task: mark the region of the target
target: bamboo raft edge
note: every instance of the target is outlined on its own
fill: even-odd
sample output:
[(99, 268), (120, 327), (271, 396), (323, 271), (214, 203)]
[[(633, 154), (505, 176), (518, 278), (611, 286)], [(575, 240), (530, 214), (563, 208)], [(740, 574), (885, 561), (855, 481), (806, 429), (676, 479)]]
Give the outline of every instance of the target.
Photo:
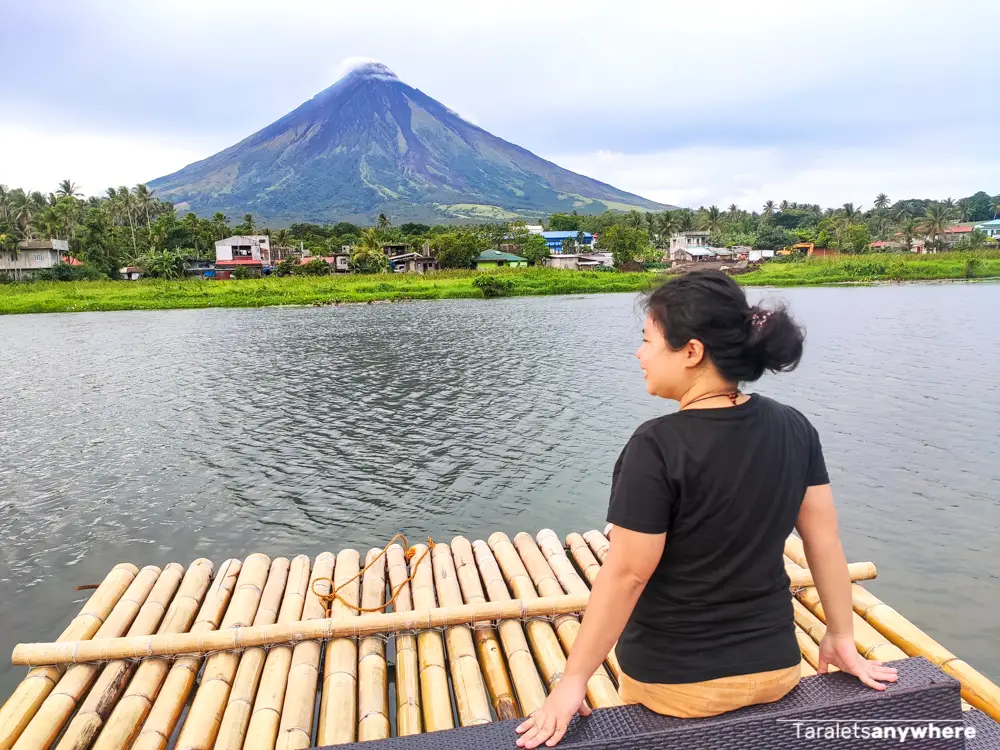
[[(354, 550), (320, 554), (314, 566), (302, 555), (293, 561), (257, 554), (223, 563), (215, 577), (209, 560), (195, 560), (187, 570), (202, 577), (182, 584), (180, 565), (140, 569), (125, 562), (115, 566), (58, 642), (17, 644), (11, 663), (34, 668), (0, 709), (0, 750), (51, 747), (68, 726), (56, 750), (116, 747), (165, 748), (170, 734), (178, 739), (177, 748), (292, 748), (420, 733), (526, 715), (537, 708), (562, 675), (593, 585), (611, 550), (606, 530), (560, 536), (545, 528), (536, 535), (495, 533), (486, 541), (457, 537), (450, 543), (406, 550), (397, 544), (359, 556)], [(850, 563), (857, 646), (866, 658), (886, 660), (922, 655), (961, 682), (964, 708), (976, 707), (1000, 723), (1000, 688), (859, 584), (876, 576), (873, 562)], [(814, 676), (826, 621), (799, 540), (792, 536), (785, 549), (803, 676)], [(617, 691), (620, 670), (614, 650), (588, 684), (588, 702), (595, 708), (621, 704)], [(164, 612), (135, 620), (146, 594)], [(176, 580), (155, 597), (149, 592), (168, 569)], [(388, 696), (389, 672), (395, 672), (396, 700)], [(388, 661), (385, 643), (395, 641), (395, 660)], [(393, 611), (361, 612), (389, 605)], [(173, 596), (179, 585), (189, 594)]]

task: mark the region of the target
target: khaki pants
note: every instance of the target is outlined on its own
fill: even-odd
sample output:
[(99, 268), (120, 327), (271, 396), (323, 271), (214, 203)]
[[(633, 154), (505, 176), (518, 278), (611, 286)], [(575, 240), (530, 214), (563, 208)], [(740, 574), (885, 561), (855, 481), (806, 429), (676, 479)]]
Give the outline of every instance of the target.
[(639, 682), (621, 673), (619, 694), (625, 704), (641, 704), (659, 714), (682, 718), (692, 718), (712, 716), (750, 705), (777, 701), (788, 693), (799, 683), (802, 668), (797, 664), (793, 667), (760, 673), (720, 678), (701, 682), (682, 684), (655, 684)]

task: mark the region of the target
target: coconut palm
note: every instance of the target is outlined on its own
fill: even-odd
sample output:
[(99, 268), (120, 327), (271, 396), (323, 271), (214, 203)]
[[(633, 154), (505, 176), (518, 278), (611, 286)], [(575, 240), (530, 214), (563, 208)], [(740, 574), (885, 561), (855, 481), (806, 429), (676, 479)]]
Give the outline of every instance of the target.
[(627, 226), (634, 229), (638, 229), (642, 228), (644, 222), (643, 215), (637, 211), (633, 210), (626, 215), (625, 220), (626, 227)]
[(878, 194), (875, 200), (874, 205), (875, 208), (880, 210), (885, 209), (889, 206), (890, 200), (888, 196), (883, 192)]
[(660, 214), (658, 231), (661, 238), (669, 241), (670, 236), (678, 231), (679, 223), (676, 215), (670, 211), (665, 211)]
[(776, 206), (774, 200), (769, 200), (764, 203), (762, 215), (764, 219), (768, 219), (772, 217), (775, 211)]
[(377, 229), (381, 231), (388, 229), (391, 226), (391, 222), (388, 216), (384, 213), (380, 212), (377, 219)]
[(860, 208), (856, 208), (853, 203), (845, 203), (841, 210), (842, 217), (849, 223), (852, 224), (856, 222), (861, 216), (861, 212)]
[(735, 218), (738, 215), (739, 211), (737, 204), (733, 203), (728, 207), (728, 211), (730, 215)]
[(690, 210), (684, 210), (679, 213), (677, 220), (677, 231), (683, 232), (690, 231), (694, 228), (694, 216)]
[(134, 187), (132, 192), (137, 213), (145, 216), (145, 225), (150, 226), (150, 208), (154, 206), (155, 202), (152, 190), (151, 192), (145, 184), (139, 184)]
[(969, 220), (970, 213), (969, 202), (968, 198), (963, 198), (956, 202), (956, 214), (959, 222), (965, 222)]
[(790, 208), (790, 204), (788, 200), (782, 200), (779, 206), (779, 210), (784, 211), (789, 209)]
[(701, 221), (703, 228), (714, 234), (720, 230), (722, 225), (722, 213), (716, 205), (711, 205), (703, 215)]
[(65, 197), (82, 198), (83, 194), (81, 193), (77, 184), (68, 179), (60, 181), (56, 194), (57, 197)]
[(10, 206), (10, 192), (7, 187), (7, 186), (0, 184), (0, 218), (5, 220), (9, 218)]
[(994, 199), (992, 204), (991, 209), (994, 213), (994, 220), (1000, 216), (1000, 195), (998, 197)]
[(948, 208), (945, 204), (933, 204), (927, 208), (921, 223), (921, 231), (929, 237), (932, 242), (937, 243), (940, 235), (944, 233), (950, 223), (952, 215), (952, 209)]
[(952, 213), (956, 207), (955, 201), (950, 197), (944, 200), (942, 205), (943, 205), (945, 209)]

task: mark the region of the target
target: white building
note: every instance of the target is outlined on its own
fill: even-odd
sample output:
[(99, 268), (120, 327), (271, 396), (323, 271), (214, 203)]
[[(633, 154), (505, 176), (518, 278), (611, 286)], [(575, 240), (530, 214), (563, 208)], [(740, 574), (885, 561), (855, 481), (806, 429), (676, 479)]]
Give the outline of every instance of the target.
[(256, 235), (252, 236), (233, 236), (215, 242), (216, 262), (235, 262), (257, 261), (266, 266), (271, 265), (271, 253), (270, 238), (265, 235)]
[[(688, 259), (684, 255), (692, 255), (688, 250), (703, 250), (709, 246), (709, 237), (710, 233), (707, 231), (688, 231), (675, 233), (670, 237), (669, 252), (669, 258), (672, 260), (679, 260)], [(693, 255), (702, 256), (700, 252)]]
[(55, 239), (49, 240), (29, 240), (20, 242), (16, 250), (12, 251), (0, 251), (0, 273), (8, 274), (16, 280), (22, 280), (30, 278), (41, 270), (48, 269), (60, 263), (69, 250), (68, 241)]

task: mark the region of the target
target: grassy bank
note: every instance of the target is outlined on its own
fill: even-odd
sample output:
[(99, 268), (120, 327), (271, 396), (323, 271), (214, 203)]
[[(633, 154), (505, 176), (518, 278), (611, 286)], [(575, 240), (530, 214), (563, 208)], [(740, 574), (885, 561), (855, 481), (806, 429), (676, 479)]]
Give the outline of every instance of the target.
[[(74, 282), (43, 282), (0, 286), (0, 314), (217, 307), (258, 307), (276, 305), (314, 305), (361, 302), (467, 298), (483, 298), (483, 292), (473, 283), (480, 274), (470, 271), (449, 271), (424, 276), (411, 275), (296, 277), (219, 281), (194, 279), (171, 282), (158, 280)], [(795, 263), (768, 262), (756, 270), (738, 277), (742, 284), (757, 286), (799, 286), (888, 281), (923, 281), (972, 278), (1000, 278), (1000, 251), (919, 256), (884, 254), (815, 258)], [(533, 267), (491, 273), (509, 286), (505, 292), (511, 296), (641, 291), (655, 283), (660, 276), (650, 273), (577, 272)]]
[(797, 286), (851, 283), (861, 284), (888, 281), (926, 281), (951, 279), (1000, 278), (1000, 251), (990, 251), (942, 253), (937, 255), (889, 254), (851, 255), (807, 259), (801, 262), (782, 263), (778, 262), (766, 262), (758, 269), (739, 277), (741, 283), (758, 286)]
[[(0, 314), (220, 307), (258, 307), (276, 305), (313, 305), (389, 301), (470, 298), (483, 298), (483, 292), (472, 283), (481, 274), (471, 271), (447, 271), (428, 275), (402, 274), (372, 276), (352, 275), (270, 278), (222, 281), (194, 279), (179, 281), (142, 280), (135, 282), (106, 281), (84, 282), (41, 282), (26, 284), (0, 285)], [(493, 273), (509, 282), (509, 296), (544, 295), (639, 291), (654, 282), (657, 276), (647, 273), (578, 272), (533, 267)]]

